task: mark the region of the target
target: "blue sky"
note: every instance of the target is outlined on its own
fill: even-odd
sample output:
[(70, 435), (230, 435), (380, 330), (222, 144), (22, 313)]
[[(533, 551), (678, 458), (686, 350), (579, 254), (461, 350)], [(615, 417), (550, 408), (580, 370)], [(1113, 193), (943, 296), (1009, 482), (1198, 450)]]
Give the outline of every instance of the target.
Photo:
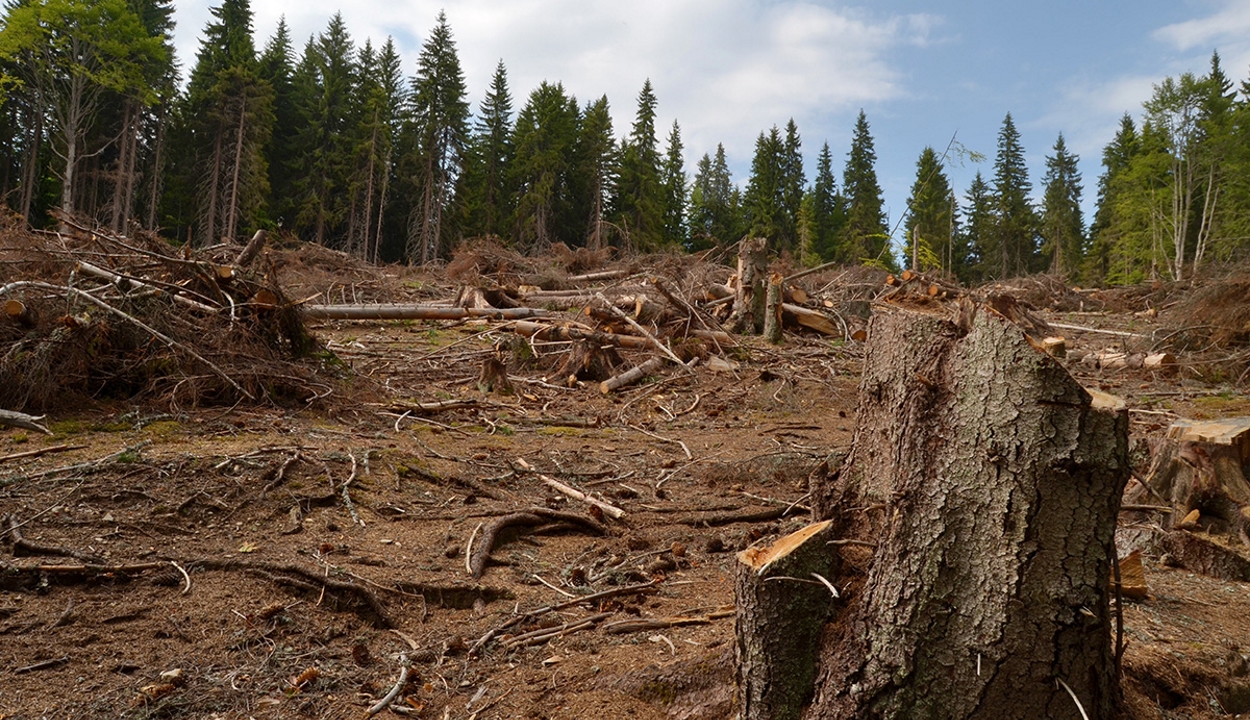
[[(1065, 0), (1042, 2), (880, 0), (870, 4), (782, 0), (384, 0), (253, 0), (258, 48), (272, 33), (284, 15), (299, 48), (341, 11), (356, 44), (393, 37), (405, 61), (404, 74), (414, 73), (417, 54), (440, 9), (448, 13), (475, 112), (498, 60), (505, 62), (516, 109), (542, 80), (559, 81), (583, 103), (607, 93), (619, 136), (629, 130), (643, 81), (650, 77), (660, 104), (657, 125), (662, 143), (674, 118), (681, 125), (688, 167), (723, 142), (736, 182), (745, 183), (757, 134), (793, 117), (801, 133), (809, 181), (822, 143), (829, 142), (839, 183), (856, 115), (864, 109), (875, 141), (878, 173), (892, 227), (904, 214), (918, 156), (927, 145), (941, 153), (954, 134), (963, 146), (988, 156), (982, 164), (948, 162), (947, 173), (961, 200), (977, 169), (991, 179), (997, 134), (1009, 111), (1020, 133), (1037, 197), (1046, 159), (1061, 131), (1071, 151), (1081, 156), (1087, 224), (1093, 212), (1101, 154), (1126, 111), (1137, 117), (1155, 82), (1184, 72), (1205, 73), (1213, 50), (1219, 50), (1225, 71), (1236, 84), (1250, 77), (1250, 0), (1136, 0), (1132, 3)], [(176, 44), (183, 67), (191, 66), (212, 2), (176, 0)]]

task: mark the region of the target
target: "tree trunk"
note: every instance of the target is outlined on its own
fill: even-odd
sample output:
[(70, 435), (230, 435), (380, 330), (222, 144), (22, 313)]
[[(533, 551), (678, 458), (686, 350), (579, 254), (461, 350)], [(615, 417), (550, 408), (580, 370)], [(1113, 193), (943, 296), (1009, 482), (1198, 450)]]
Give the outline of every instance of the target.
[(771, 344), (780, 344), (783, 338), (782, 307), (783, 284), (781, 274), (774, 273), (769, 279), (767, 287), (766, 301), (764, 319), (764, 336)]
[(763, 330), (764, 317), (767, 252), (767, 241), (763, 238), (751, 238), (741, 241), (738, 262), (738, 284), (730, 323), (734, 332), (757, 334)]
[(815, 513), (833, 522), (832, 566), (847, 602), (823, 633), (815, 692), (807, 718), (975, 718), (1010, 719), (1114, 717), (1121, 701), (1113, 660), (1108, 596), (1116, 518), (1128, 472), (1127, 411), (1090, 397), (1054, 359), (1035, 349), (1020, 330), (997, 314), (976, 306), (961, 313), (959, 325), (928, 311), (886, 307), (872, 318), (852, 451), (843, 466), (827, 478), (813, 477)]

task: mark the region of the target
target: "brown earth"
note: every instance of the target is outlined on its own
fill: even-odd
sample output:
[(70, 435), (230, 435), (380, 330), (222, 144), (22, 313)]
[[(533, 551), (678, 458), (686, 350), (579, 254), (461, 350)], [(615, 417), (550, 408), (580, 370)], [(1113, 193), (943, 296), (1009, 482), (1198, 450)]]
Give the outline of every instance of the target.
[[(0, 553), (0, 719), (50, 717), (359, 718), (397, 682), (402, 652), (412, 667), (395, 712), (427, 718), (722, 718), (732, 717), (733, 551), (804, 525), (808, 473), (830, 453), (850, 445), (861, 347), (793, 335), (779, 348), (752, 341), (726, 352), (736, 369), (667, 376), (606, 398), (591, 384), (569, 387), (550, 370), (567, 345), (534, 343), (536, 358), (510, 365), (514, 394), (483, 394), (476, 386), (481, 365), (509, 335), (485, 324), (380, 321), (329, 323), (311, 329), (349, 368), (304, 410), (259, 406), (160, 411), (113, 401), (50, 416), (51, 436), (0, 428), (0, 513), (26, 543), (18, 548), (10, 531)], [(1228, 718), (1250, 713), (1245, 653), (1250, 652), (1250, 586), (1205, 578), (1146, 559), (1151, 598), (1125, 607), (1125, 686), (1133, 718)], [(1128, 399), (1140, 464), (1170, 418), (1250, 414), (1250, 400), (1185, 368), (1179, 377), (1155, 377), (1136, 371), (1096, 374), (1073, 365), (1082, 381)], [(599, 536), (583, 525), (546, 527), (541, 534), (503, 533), (480, 581), (467, 570), (466, 548), (494, 519), (533, 507), (586, 514), (584, 505), (552, 490), (518, 463), (596, 495), (626, 511)], [(607, 613), (596, 625), (530, 646), (504, 647), (520, 633)], [(1125, 314), (1106, 316), (1050, 313), (1052, 321), (1146, 331), (1150, 322)], [(520, 614), (611, 589), (627, 589), (617, 597), (565, 607), (510, 626)], [(730, 514), (782, 510), (778, 520), (722, 523)], [(1100, 349), (1115, 337), (1071, 332), (1079, 348)], [(414, 403), (463, 400), (467, 406), (435, 412), (418, 411)], [(331, 297), (373, 296), (369, 277)], [(401, 280), (415, 294), (429, 292), (423, 279)], [(37, 457), (8, 456), (71, 445)]]

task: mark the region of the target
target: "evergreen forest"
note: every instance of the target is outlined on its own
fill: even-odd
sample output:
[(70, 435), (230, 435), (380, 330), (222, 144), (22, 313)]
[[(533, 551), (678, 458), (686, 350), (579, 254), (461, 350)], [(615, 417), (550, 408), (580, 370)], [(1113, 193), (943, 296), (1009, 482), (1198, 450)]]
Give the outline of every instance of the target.
[(142, 227), (194, 246), (243, 240), (257, 229), (274, 229), (375, 262), (427, 263), (448, 257), (463, 240), (486, 236), (524, 253), (540, 252), (553, 244), (628, 252), (695, 251), (732, 244), (746, 235), (766, 237), (773, 252), (807, 265), (836, 262), (940, 272), (968, 283), (1046, 271), (1086, 285), (1187, 279), (1206, 264), (1239, 259), (1250, 245), (1250, 80), (1234, 85), (1214, 52), (1206, 72), (1162, 79), (1136, 115), (1127, 112), (1103, 153), (1094, 218), (1082, 217), (1083, 179), (1062, 134), (1055, 139), (1036, 187), (1029, 177), (1019, 133), (1010, 112), (1002, 120), (994, 156), (966, 189), (951, 187), (945, 168), (967, 155), (958, 148), (920, 148), (906, 213), (893, 228), (884, 210), (871, 127), (861, 110), (845, 151), (821, 145), (814, 167), (804, 168), (801, 132), (793, 120), (759, 131), (748, 178), (733, 178), (722, 145), (700, 157), (688, 174), (680, 125), (656, 127), (658, 93), (648, 80), (638, 91), (632, 125), (615, 129), (607, 96), (578, 100), (556, 81), (515, 92), (501, 59), (477, 108), (471, 106), (452, 26), (440, 12), (412, 64), (400, 57), (393, 41), (355, 40), (339, 14), (300, 48), (284, 23), (262, 43), (254, 35), (250, 0), (222, 0), (202, 32), (198, 51), (182, 74), (172, 46), (172, 0), (8, 0), (0, 29), (0, 188), (8, 208), (35, 226), (54, 226), (54, 211), (81, 216), (119, 233)]

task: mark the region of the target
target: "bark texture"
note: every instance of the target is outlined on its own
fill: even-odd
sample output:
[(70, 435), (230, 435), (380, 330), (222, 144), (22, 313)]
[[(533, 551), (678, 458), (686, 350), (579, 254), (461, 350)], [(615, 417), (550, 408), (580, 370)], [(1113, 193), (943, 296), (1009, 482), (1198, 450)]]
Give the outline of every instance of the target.
[(1121, 697), (1113, 663), (1108, 596), (1116, 517), (1128, 471), (1126, 410), (1099, 407), (1056, 361), (1033, 347), (1021, 331), (997, 312), (976, 306), (961, 308), (956, 323), (931, 312), (886, 306), (871, 321), (853, 448), (844, 465), (814, 487), (817, 518), (832, 518), (836, 537), (863, 542), (835, 545), (835, 574), (851, 583), (844, 608), (824, 630), (815, 695), (806, 718), (988, 718), (994, 720), (1081, 719), (1081, 711), (1059, 682), (1069, 685), (1090, 718), (1114, 718)]

